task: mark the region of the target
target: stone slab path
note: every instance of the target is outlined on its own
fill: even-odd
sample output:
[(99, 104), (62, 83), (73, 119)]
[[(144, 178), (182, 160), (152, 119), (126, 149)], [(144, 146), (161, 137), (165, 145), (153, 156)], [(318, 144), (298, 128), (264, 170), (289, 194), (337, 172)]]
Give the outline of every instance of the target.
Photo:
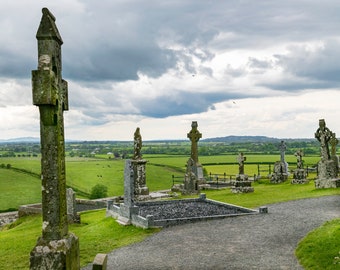
[[(108, 255), (108, 269), (134, 269), (138, 270), (167, 269), (218, 269), (241, 270), (250, 269), (273, 270), (279, 269), (292, 270), (303, 269), (299, 264), (294, 255), (294, 251), (299, 241), (310, 231), (322, 225), (325, 221), (340, 217), (340, 196), (328, 196), (319, 198), (305, 199), (275, 204), (267, 206), (269, 213), (256, 215), (227, 218), (220, 220), (213, 220), (176, 226), (165, 229), (141, 242), (115, 250)], [(88, 270), (92, 269), (90, 264), (82, 270)]]

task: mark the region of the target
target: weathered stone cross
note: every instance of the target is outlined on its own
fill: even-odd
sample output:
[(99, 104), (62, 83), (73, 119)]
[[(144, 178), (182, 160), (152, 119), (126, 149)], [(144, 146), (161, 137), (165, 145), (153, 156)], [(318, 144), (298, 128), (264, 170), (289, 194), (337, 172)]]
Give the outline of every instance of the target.
[(38, 69), (32, 71), (32, 80), (33, 104), (39, 107), (40, 117), (41, 165), (42, 193), (42, 217), (43, 221), (42, 230), (42, 237), (38, 239), (37, 243), (30, 256), (30, 270), (65, 269), (79, 269), (79, 245), (78, 238), (68, 231), (66, 195), (65, 158), (63, 110), (68, 110), (68, 91), (67, 82), (62, 79), (61, 46), (63, 42), (55, 23), (55, 18), (46, 7), (42, 9), (43, 15), (37, 33), (36, 37), (38, 41)]
[(191, 158), (195, 161), (193, 162), (198, 163), (198, 144), (197, 144), (202, 135), (197, 129), (198, 126), (197, 121), (192, 121), (192, 126), (191, 124), (192, 129), (191, 130), (187, 135), (191, 142)]

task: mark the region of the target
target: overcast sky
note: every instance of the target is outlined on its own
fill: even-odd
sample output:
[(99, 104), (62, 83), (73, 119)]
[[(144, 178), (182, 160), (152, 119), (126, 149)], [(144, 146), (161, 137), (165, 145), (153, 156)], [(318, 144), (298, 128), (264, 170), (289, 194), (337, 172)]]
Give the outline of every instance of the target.
[(69, 110), (64, 113), (66, 139), (97, 140), (132, 140), (135, 129), (140, 127), (143, 140), (162, 139), (185, 139), (193, 121), (197, 121), (199, 130), (205, 138), (233, 135), (262, 135), (280, 138), (313, 138), (320, 118), (326, 119), (326, 124), (333, 132), (340, 133), (340, 1), (289, 0), (281, 1), (228, 0), (223, 1), (193, 0), (99, 0), (64, 0), (52, 1), (19, 0), (1, 2), (0, 15), (0, 132), (0, 139), (31, 136), (39, 137), (39, 109), (32, 104), (31, 71), (37, 69), (37, 42), (35, 37), (40, 21), (43, 7), (49, 8), (56, 18), (56, 23), (64, 42), (62, 47), (63, 67), (62, 73), (69, 86)]

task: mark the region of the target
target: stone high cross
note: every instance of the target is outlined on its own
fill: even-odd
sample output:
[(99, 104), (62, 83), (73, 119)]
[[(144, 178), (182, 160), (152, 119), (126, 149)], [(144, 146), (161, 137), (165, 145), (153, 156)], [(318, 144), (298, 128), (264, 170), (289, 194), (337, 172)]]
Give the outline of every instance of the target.
[(47, 8), (43, 8), (41, 21), (36, 36), (38, 43), (38, 69), (32, 71), (32, 82), (33, 104), (39, 107), (40, 117), (41, 163), (42, 195), (42, 237), (40, 237), (30, 254), (30, 270), (47, 270), (51, 269), (58, 270), (75, 270), (80, 269), (79, 260), (79, 241), (77, 237), (68, 231), (66, 192), (65, 161), (64, 130), (63, 111), (68, 109), (67, 82), (61, 78), (61, 46), (63, 42), (55, 23), (55, 18)]
[(239, 164), (239, 172), (240, 176), (242, 174), (244, 174), (244, 163), (246, 160), (246, 158), (242, 152), (238, 155), (237, 160)]
[(193, 162), (198, 163), (198, 146), (197, 144), (202, 135), (197, 129), (198, 126), (197, 121), (192, 121), (192, 126), (191, 124), (192, 129), (191, 130), (187, 135), (191, 142), (191, 158), (195, 161)]
[(43, 227), (42, 235), (45, 240), (59, 240), (68, 234), (68, 229), (66, 199), (65, 158), (63, 111), (68, 110), (67, 83), (61, 76), (61, 46), (63, 43), (62, 39), (55, 24), (55, 17), (51, 14), (47, 8), (44, 8), (42, 18), (37, 33), (36, 37), (38, 41), (38, 70), (32, 70), (33, 104), (39, 107), (40, 119), (41, 153), (42, 203)]
[(279, 148), (280, 152), (280, 158), (281, 160), (279, 161), (284, 162), (285, 162), (285, 155), (286, 145), (284, 141), (281, 141)]
[(315, 134), (315, 138), (320, 142), (321, 156), (322, 160), (328, 160), (330, 159), (329, 146), (328, 144), (331, 138), (333, 133), (326, 127), (326, 124), (324, 119), (320, 119), (319, 122), (319, 127), (316, 132)]

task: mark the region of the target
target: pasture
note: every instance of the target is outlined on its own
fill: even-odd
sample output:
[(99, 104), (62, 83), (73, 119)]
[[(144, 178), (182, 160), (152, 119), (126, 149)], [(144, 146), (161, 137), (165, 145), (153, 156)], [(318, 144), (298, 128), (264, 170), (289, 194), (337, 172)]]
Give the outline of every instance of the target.
[[(117, 196), (123, 194), (124, 160), (104, 158), (66, 157), (66, 178), (68, 187), (72, 187), (80, 198), (88, 198), (92, 188), (97, 184), (102, 184), (108, 187), (108, 196)], [(4, 211), (10, 209), (17, 209), (20, 205), (39, 202), (41, 201), (40, 173), (40, 157), (1, 157), (0, 163), (5, 165), (10, 164), (12, 169), (1, 168), (0, 181), (0, 187), (3, 192), (0, 201), (0, 211)], [(164, 190), (172, 188), (172, 175), (179, 177), (183, 177), (186, 169), (186, 163), (189, 156), (179, 155), (167, 155), (156, 154), (143, 156), (148, 162), (146, 166), (146, 181), (150, 191)], [(215, 156), (203, 156), (199, 158), (207, 174), (227, 174), (236, 175), (238, 172), (237, 156), (233, 155), (217, 155)], [(264, 163), (261, 168), (267, 169), (270, 163), (274, 164), (280, 157), (276, 155), (247, 155), (247, 160), (245, 163), (245, 173), (251, 176), (258, 173), (257, 163)], [(305, 165), (316, 164), (320, 157), (314, 156), (304, 156)], [(295, 156), (287, 154), (286, 159), (289, 163), (291, 168), (295, 168), (296, 160)], [(267, 173), (260, 174), (267, 177)]]

